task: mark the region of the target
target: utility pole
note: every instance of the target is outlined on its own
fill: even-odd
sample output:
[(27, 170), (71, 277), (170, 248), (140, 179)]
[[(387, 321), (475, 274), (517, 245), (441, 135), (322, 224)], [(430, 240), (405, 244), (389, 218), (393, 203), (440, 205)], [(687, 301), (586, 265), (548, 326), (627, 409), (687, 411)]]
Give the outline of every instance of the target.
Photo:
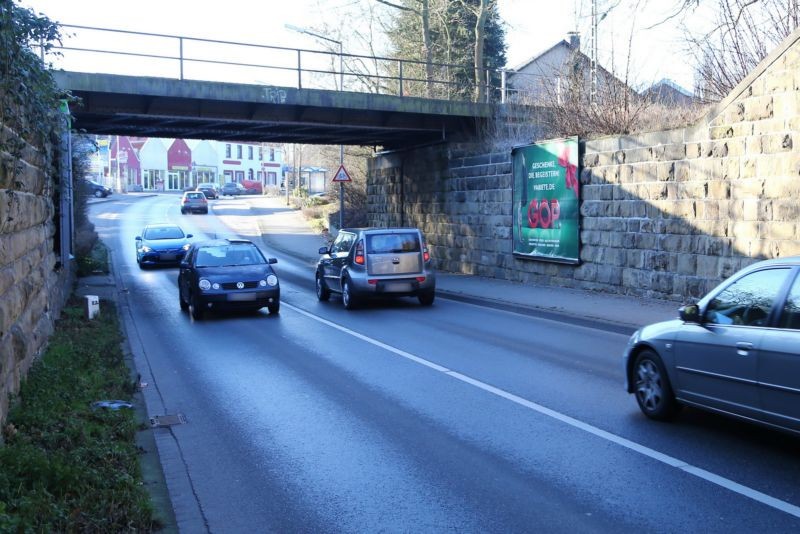
[(597, 87), (597, 67), (598, 45), (597, 38), (598, 30), (597, 7), (597, 0), (592, 0), (591, 5), (591, 15), (590, 60), (590, 84), (590, 102), (592, 105), (596, 103)]

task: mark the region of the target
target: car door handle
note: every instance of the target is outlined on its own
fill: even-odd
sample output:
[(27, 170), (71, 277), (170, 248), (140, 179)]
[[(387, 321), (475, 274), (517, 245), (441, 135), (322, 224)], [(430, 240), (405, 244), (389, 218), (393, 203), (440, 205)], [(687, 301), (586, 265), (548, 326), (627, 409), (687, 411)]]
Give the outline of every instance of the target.
[(741, 356), (746, 356), (750, 353), (748, 352), (753, 349), (753, 344), (748, 342), (737, 342), (736, 345), (737, 350), (737, 354)]

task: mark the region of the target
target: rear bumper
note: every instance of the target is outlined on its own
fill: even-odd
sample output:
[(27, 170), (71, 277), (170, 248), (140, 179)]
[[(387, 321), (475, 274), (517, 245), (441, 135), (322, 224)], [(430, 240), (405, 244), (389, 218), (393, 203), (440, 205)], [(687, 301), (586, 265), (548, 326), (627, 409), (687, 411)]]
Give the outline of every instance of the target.
[(419, 281), (417, 277), (394, 277), (390, 278), (382, 277), (372, 277), (366, 276), (362, 278), (356, 278), (351, 276), (352, 288), (353, 292), (361, 296), (417, 296), (424, 293), (435, 292), (435, 277), (426, 273), (424, 281)]

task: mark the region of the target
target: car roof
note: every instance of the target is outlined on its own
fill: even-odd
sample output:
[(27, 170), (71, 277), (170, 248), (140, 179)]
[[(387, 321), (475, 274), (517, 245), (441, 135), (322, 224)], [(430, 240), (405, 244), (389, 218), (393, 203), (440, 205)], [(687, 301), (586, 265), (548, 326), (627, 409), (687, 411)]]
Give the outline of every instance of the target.
[(790, 257), (777, 258), (769, 259), (760, 261), (750, 265), (745, 269), (753, 270), (765, 267), (776, 266), (796, 266), (800, 265), (800, 256), (788, 256)]
[(373, 232), (378, 233), (388, 233), (413, 232), (418, 232), (420, 229), (413, 227), (358, 227), (354, 228), (343, 228), (342, 231), (353, 233), (360, 233), (358, 232), (371, 233)]
[(194, 247), (197, 248), (215, 246), (223, 246), (233, 244), (250, 244), (256, 246), (251, 240), (235, 238), (219, 238), (217, 239), (209, 239), (207, 240), (194, 242)]

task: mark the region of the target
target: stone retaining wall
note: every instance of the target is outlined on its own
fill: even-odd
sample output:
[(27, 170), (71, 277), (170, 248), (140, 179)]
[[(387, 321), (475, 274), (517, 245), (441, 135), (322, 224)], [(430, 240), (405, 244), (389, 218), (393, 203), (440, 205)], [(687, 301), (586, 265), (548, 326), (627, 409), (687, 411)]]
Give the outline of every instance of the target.
[[(13, 160), (8, 154), (0, 153), (2, 161), (11, 163), (0, 165), (0, 421), (4, 420), (8, 410), (9, 397), (18, 391), (20, 383), (37, 356), (42, 352), (53, 329), (54, 322), (65, 300), (65, 290), (69, 285), (67, 268), (56, 270), (54, 207), (54, 181), (46, 167), (46, 157), (34, 147), (26, 144), (20, 161)], [(5, 142), (16, 137), (15, 133), (0, 125), (0, 134)], [(17, 164), (18, 171), (14, 172), (8, 167)]]
[(367, 189), (370, 224), (381, 226), (404, 224), (419, 226), (426, 233), (439, 269), (513, 280), (674, 300), (700, 296), (733, 272), (757, 259), (800, 254), (800, 31), (794, 33), (724, 100), (693, 127), (646, 134), (603, 138), (582, 143), (581, 202), (581, 264), (577, 266), (518, 259), (512, 255), (511, 164), (509, 152), (486, 154), (484, 145), (443, 145), (408, 152), (380, 154), (371, 162)]

